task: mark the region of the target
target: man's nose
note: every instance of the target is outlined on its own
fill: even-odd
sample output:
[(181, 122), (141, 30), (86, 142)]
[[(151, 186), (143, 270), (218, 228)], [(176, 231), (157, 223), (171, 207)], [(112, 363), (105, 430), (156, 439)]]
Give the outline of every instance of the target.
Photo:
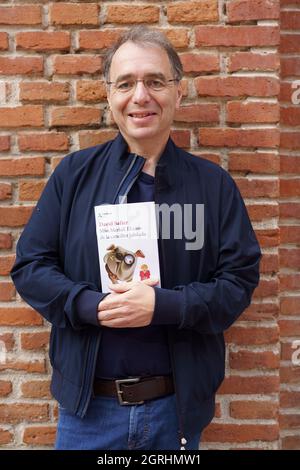
[(147, 102), (151, 99), (149, 93), (149, 92), (143, 81), (138, 81), (136, 84), (133, 95), (133, 101), (136, 103), (143, 103)]

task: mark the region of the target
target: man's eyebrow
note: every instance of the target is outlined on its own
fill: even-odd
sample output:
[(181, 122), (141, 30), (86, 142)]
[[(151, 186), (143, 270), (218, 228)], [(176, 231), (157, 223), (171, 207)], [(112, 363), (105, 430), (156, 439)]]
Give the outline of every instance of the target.
[[(149, 73), (145, 74), (144, 78), (155, 78), (166, 79), (165, 75), (163, 73), (157, 72), (152, 72), (154, 73)], [(125, 74), (118, 76), (115, 81), (119, 81), (128, 79), (133, 78), (135, 79), (137, 77), (133, 74)]]

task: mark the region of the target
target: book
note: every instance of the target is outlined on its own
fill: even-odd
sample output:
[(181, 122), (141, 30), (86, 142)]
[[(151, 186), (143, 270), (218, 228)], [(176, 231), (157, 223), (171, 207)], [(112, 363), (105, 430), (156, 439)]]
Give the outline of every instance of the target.
[(94, 206), (100, 271), (100, 275), (103, 293), (111, 292), (108, 286), (110, 284), (116, 284), (121, 282), (140, 281), (151, 278), (159, 281), (158, 286), (160, 286), (160, 273), (158, 247), (156, 218), (154, 201), (149, 202), (131, 203), (112, 205), (102, 205)]

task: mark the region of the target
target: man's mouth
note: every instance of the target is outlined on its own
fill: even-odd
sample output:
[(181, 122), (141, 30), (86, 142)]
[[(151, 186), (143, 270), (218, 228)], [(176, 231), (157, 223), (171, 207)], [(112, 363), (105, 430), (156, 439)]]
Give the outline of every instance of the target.
[(138, 118), (143, 118), (157, 114), (153, 112), (145, 112), (143, 113), (129, 113), (130, 118), (131, 117)]

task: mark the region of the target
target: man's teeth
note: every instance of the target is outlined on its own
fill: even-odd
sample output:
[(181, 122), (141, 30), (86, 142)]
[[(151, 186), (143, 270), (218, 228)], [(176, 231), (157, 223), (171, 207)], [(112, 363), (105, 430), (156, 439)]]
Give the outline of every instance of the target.
[(149, 116), (153, 114), (154, 113), (147, 113), (143, 114), (131, 114), (131, 116), (137, 118), (141, 118)]

